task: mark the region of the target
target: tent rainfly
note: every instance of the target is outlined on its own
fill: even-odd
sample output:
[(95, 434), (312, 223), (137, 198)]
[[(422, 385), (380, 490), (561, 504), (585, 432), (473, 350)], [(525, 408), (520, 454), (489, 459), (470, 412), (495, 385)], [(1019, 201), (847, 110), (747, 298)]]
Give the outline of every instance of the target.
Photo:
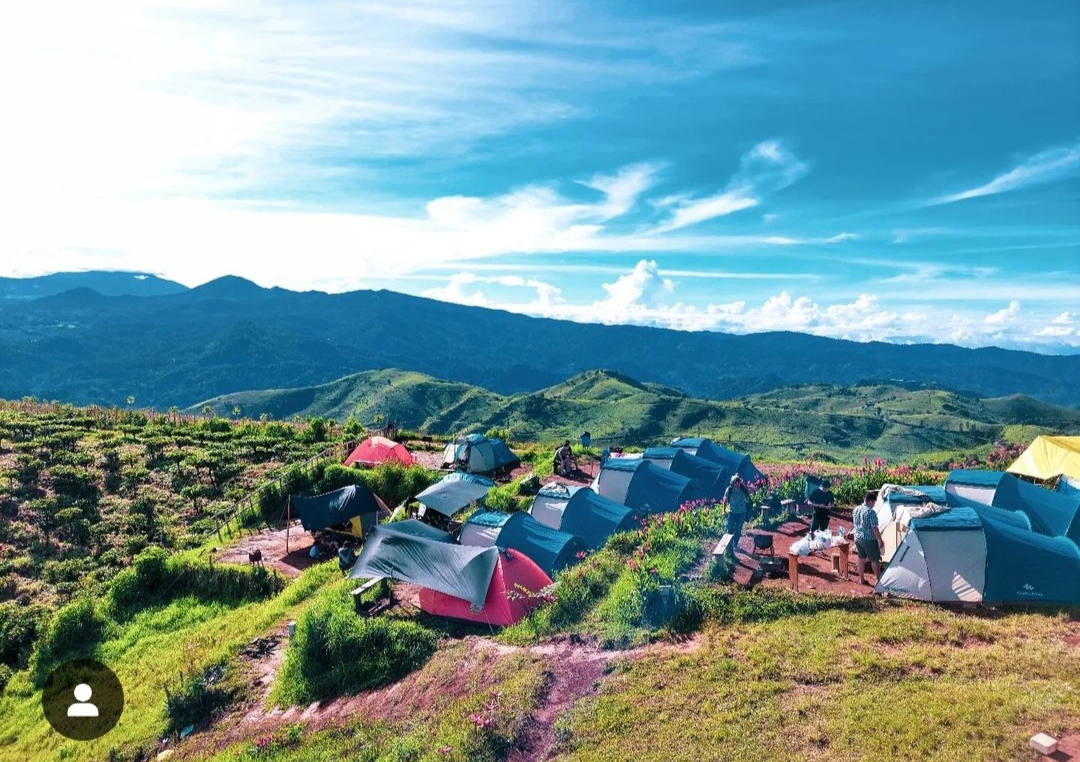
[(403, 465), (412, 465), (414, 460), (411, 454), (404, 445), (380, 436), (375, 436), (365, 440), (355, 447), (344, 462), (345, 467), (355, 464), (376, 465), (386, 462), (397, 462)]
[(671, 446), (680, 448), (697, 457), (712, 461), (725, 467), (731, 475), (738, 473), (747, 484), (766, 480), (765, 476), (753, 463), (749, 455), (734, 451), (703, 438), (677, 438), (671, 441)]
[(552, 578), (560, 571), (579, 562), (589, 549), (582, 538), (550, 527), (538, 521), (527, 513), (509, 513), (478, 511), (471, 516), (462, 527), (459, 538), (463, 545), (471, 546), (509, 548), (519, 551), (532, 560), (546, 574)]
[(445, 447), (443, 457), (443, 467), (461, 467), (469, 473), (488, 473), (517, 465), (520, 461), (502, 439), (491, 438), (478, 434), (457, 437)]
[(1080, 500), (1077, 496), (1050, 490), (1023, 480), (1010, 473), (980, 470), (954, 470), (948, 475), (945, 485), (946, 493), (1014, 512), (1023, 512), (1029, 520), (1033, 531), (1048, 536), (1065, 536), (1080, 544)]
[(289, 496), (289, 515), (299, 518), (305, 530), (312, 532), (331, 529), (347, 522), (351, 525), (349, 534), (362, 538), (377, 522), (379, 511), (389, 512), (384, 503), (369, 489), (362, 485), (350, 485), (334, 491), (310, 497)]
[(596, 494), (592, 489), (585, 487), (569, 487), (557, 484), (550, 484), (541, 489), (535, 498), (529, 512), (538, 521), (550, 527), (582, 538), (589, 549), (594, 550), (601, 548), (612, 534), (641, 528), (641, 516), (636, 512), (614, 501)]
[(491, 487), (465, 479), (456, 480), (440, 480), (417, 495), (417, 500), (427, 509), (434, 510), (449, 517), (461, 510), (483, 499)]
[(407, 581), (420, 586), (419, 598), (420, 608), (429, 614), (505, 627), (517, 622), (542, 601), (538, 593), (551, 584), (550, 578), (532, 561), (517, 551), (462, 546), (454, 542), (451, 535), (414, 520), (408, 520), (375, 527), (349, 575), (353, 579), (383, 577)]
[(489, 553), (480, 548), (462, 546), (455, 543), (450, 535), (415, 520), (408, 520), (374, 527), (349, 574), (350, 578), (384, 577), (406, 581), (465, 600), (478, 608), (482, 607), (487, 596), (489, 584), (497, 562), (497, 552)]
[(602, 496), (645, 514), (675, 512), (685, 503), (706, 498), (705, 492), (697, 481), (661, 468), (643, 459), (608, 458), (603, 464), (592, 485), (593, 490)]
[(1025, 450), (1007, 470), (1012, 473), (1046, 481), (1062, 475), (1080, 481), (1080, 436), (1037, 436)]

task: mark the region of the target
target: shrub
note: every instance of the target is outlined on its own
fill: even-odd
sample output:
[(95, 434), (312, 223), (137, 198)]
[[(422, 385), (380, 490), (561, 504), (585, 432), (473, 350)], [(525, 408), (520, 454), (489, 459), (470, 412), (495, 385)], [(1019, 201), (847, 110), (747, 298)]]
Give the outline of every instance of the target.
[(201, 671), (192, 670), (181, 673), (176, 682), (165, 686), (165, 711), (168, 722), (167, 733), (177, 733), (189, 726), (198, 724), (212, 717), (214, 713), (230, 704), (239, 690), (237, 681), (228, 679), (225, 663), (221, 662), (209, 666)]
[(120, 572), (114, 579), (109, 592), (110, 612), (119, 619), (127, 618), (137, 610), (183, 596), (192, 595), (200, 599), (236, 603), (267, 598), (281, 591), (285, 584), (280, 575), (263, 567), (203, 564), (184, 557), (170, 557), (162, 548), (148, 548), (136, 558), (133, 568)]
[(436, 650), (437, 641), (433, 633), (414, 623), (383, 618), (358, 619), (350, 607), (332, 599), (317, 601), (298, 621), (295, 634), (289, 644), (284, 664), (277, 682), (276, 699), (284, 703), (305, 703), (373, 688), (395, 681), (424, 664)]
[(36, 684), (41, 685), (54, 665), (71, 659), (92, 657), (105, 634), (108, 623), (91, 598), (85, 596), (57, 610), (47, 629), (44, 638), (40, 640), (32, 658), (32, 667)]

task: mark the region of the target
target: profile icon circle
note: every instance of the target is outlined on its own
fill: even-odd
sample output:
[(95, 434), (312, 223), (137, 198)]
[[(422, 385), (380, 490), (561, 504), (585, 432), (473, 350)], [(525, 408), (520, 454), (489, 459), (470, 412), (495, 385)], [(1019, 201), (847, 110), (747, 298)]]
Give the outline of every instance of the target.
[(79, 659), (63, 663), (54, 669), (47, 678), (42, 694), (42, 706), (46, 718), (54, 730), (70, 739), (84, 741), (96, 739), (108, 733), (117, 723), (123, 711), (124, 698), (122, 685), (112, 670), (99, 662), (87, 659)]

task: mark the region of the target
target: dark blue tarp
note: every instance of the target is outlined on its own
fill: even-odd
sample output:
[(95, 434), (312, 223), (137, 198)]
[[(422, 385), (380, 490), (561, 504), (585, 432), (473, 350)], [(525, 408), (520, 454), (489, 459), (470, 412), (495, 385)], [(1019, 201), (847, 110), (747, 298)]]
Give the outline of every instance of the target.
[(385, 507), (369, 488), (361, 485), (350, 485), (337, 490), (310, 497), (290, 496), (290, 514), (300, 519), (305, 530), (313, 532), (336, 526), (356, 517), (360, 517), (364, 534), (376, 523), (379, 509)]
[(483, 607), (492, 576), (498, 561), (498, 549), (462, 546), (445, 540), (418, 536), (408, 531), (394, 530), (394, 524), (374, 526), (349, 576), (354, 579), (381, 577), (404, 580), (455, 597), (465, 599), (478, 609)]

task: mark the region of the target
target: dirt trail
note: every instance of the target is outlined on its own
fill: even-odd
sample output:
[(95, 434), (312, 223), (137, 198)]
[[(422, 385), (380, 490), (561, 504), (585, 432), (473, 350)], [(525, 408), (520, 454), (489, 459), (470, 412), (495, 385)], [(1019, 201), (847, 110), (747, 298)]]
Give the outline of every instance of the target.
[[(694, 651), (700, 646), (700, 638), (689, 638), (677, 643), (658, 643), (643, 648), (620, 651), (605, 650), (574, 637), (563, 638), (528, 647), (507, 646), (486, 637), (470, 636), (463, 639), (467, 651), (457, 670), (448, 680), (435, 683), (418, 679), (419, 673), (413, 673), (394, 684), (360, 694), (304, 706), (264, 709), (276, 676), (283, 662), (288, 640), (285, 624), (274, 632), (282, 638), (278, 645), (261, 660), (248, 660), (253, 695), (246, 703), (186, 740), (176, 749), (186, 757), (198, 757), (240, 742), (252, 741), (287, 724), (302, 724), (308, 731), (360, 721), (372, 722), (380, 720), (392, 723), (406, 719), (415, 707), (429, 705), (436, 696), (463, 695), (475, 688), (475, 678), (470, 665), (476, 660), (469, 655), (487, 651), (503, 656), (526, 652), (544, 657), (548, 673), (547, 688), (518, 747), (511, 751), (508, 762), (551, 759), (557, 748), (555, 726), (560, 716), (582, 698), (595, 693), (609, 663), (617, 659), (634, 659), (655, 650)], [(410, 597), (402, 592), (399, 599)]]

